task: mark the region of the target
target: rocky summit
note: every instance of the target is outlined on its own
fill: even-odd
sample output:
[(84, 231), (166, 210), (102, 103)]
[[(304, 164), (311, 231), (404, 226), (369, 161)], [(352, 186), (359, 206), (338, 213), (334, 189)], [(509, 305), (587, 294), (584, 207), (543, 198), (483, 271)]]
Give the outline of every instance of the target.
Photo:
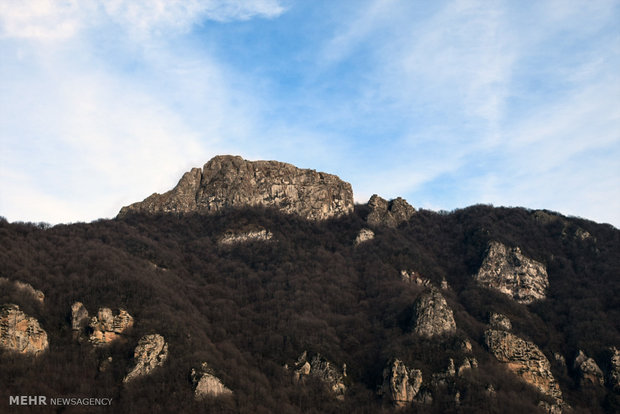
[(195, 168), (184, 174), (174, 189), (162, 194), (154, 194), (142, 201), (122, 208), (118, 217), (122, 217), (132, 213), (188, 213), (193, 212), (206, 213), (220, 211), (225, 208), (255, 206), (274, 207), (287, 214), (296, 214), (309, 220), (322, 220), (349, 214), (354, 210), (352, 186), (334, 175), (307, 169), (300, 169), (290, 164), (274, 161), (249, 161), (237, 156), (215, 156), (201, 168)]

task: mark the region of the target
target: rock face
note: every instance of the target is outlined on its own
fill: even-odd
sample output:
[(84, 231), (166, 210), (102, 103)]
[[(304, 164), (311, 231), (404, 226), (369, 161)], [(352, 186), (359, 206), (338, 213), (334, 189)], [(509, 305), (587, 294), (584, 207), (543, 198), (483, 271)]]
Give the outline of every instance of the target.
[(424, 278), (418, 273), (412, 270), (409, 271), (405, 270), (401, 270), (400, 275), (401, 273), (401, 281), (408, 283), (414, 283), (422, 286), (431, 287), (432, 284), (430, 280)]
[(127, 329), (133, 325), (133, 318), (127, 311), (120, 309), (118, 315), (114, 316), (112, 312), (109, 308), (100, 308), (96, 316), (91, 319), (89, 325), (92, 329), (92, 333), (90, 336), (89, 340), (93, 345), (98, 346), (105, 345), (119, 338), (120, 335)]
[(134, 357), (135, 365), (122, 381), (124, 382), (128, 382), (136, 378), (150, 374), (155, 368), (164, 364), (168, 356), (168, 346), (163, 337), (158, 334), (144, 335), (139, 341), (134, 352)]
[(524, 256), (518, 247), (510, 248), (493, 240), (489, 245), (483, 262), (475, 278), (481, 285), (495, 289), (513, 298), (520, 303), (528, 304), (536, 300), (545, 298), (548, 285), (548, 276), (544, 265)]
[(142, 201), (122, 208), (118, 216), (121, 217), (132, 212), (147, 213), (163, 213), (214, 212), (230, 207), (260, 206), (275, 207), (286, 214), (295, 214), (311, 220), (322, 220), (349, 214), (354, 210), (353, 194), (350, 184), (340, 180), (337, 176), (308, 169), (301, 169), (289, 164), (273, 161), (248, 161), (236, 156), (216, 156), (203, 166), (185, 173), (175, 188), (163, 194), (154, 194)]
[(200, 400), (209, 397), (214, 397), (232, 395), (233, 392), (221, 382), (221, 380), (214, 375), (213, 371), (209, 368), (207, 363), (204, 361), (199, 369), (192, 369), (190, 376), (194, 387), (194, 391), (195, 399)]
[(48, 348), (48, 341), (47, 334), (40, 326), (37, 320), (24, 314), (16, 304), (8, 304), (0, 307), (0, 347), (4, 349), (24, 354), (32, 354), (36, 355), (44, 351)]
[(389, 202), (375, 194), (369, 200), (368, 205), (370, 208), (370, 212), (367, 217), (367, 221), (370, 225), (375, 226), (382, 225), (393, 228), (397, 227), (400, 223), (408, 221), (415, 212), (415, 209), (400, 197), (390, 201)]
[(445, 299), (437, 289), (432, 288), (429, 292), (423, 294), (416, 302), (414, 308), (414, 312), (413, 329), (416, 334), (429, 338), (434, 336), (454, 333), (456, 330), (456, 326), (452, 311), (449, 307)]
[(75, 302), (71, 308), (71, 323), (73, 331), (80, 331), (84, 326), (88, 320), (89, 316), (88, 312), (85, 306), (80, 302)]
[(237, 244), (253, 242), (258, 241), (267, 241), (272, 240), (273, 234), (264, 229), (259, 229), (261, 230), (256, 230), (244, 232), (230, 233), (225, 234), (218, 242), (219, 245), (224, 246), (228, 246)]
[(608, 377), (608, 382), (611, 388), (616, 392), (620, 392), (620, 352), (617, 348), (613, 347), (609, 350), (611, 351), (610, 369)]
[(595, 361), (591, 358), (588, 357), (580, 350), (574, 362), (573, 368), (579, 372), (580, 380), (580, 384), (583, 386), (591, 385), (604, 386), (604, 376), (602, 371)]
[(34, 286), (27, 283), (19, 281), (12, 281), (4, 277), (0, 277), (0, 287), (11, 286), (20, 291), (22, 291), (30, 295), (34, 298), (41, 303), (43, 303), (45, 296), (43, 292), (32, 287)]
[(493, 329), (510, 331), (512, 327), (510, 319), (504, 315), (497, 313), (491, 313), (489, 319), (489, 324)]
[(354, 242), (354, 246), (356, 246), (360, 245), (360, 244), (371, 240), (374, 239), (375, 235), (373, 231), (369, 229), (361, 229), (356, 238)]
[(412, 402), (420, 390), (422, 383), (422, 372), (417, 369), (408, 369), (403, 362), (398, 359), (394, 359), (383, 371), (383, 382), (381, 390), (381, 394), (387, 397), (396, 407), (404, 407)]
[(346, 389), (345, 381), (346, 373), (346, 365), (344, 365), (342, 371), (336, 367), (333, 363), (324, 358), (318, 353), (309, 361), (305, 350), (295, 364), (293, 373), (296, 381), (302, 381), (305, 377), (310, 375), (318, 378), (324, 382), (339, 399), (343, 399)]
[(499, 361), (506, 364), (507, 368), (518, 376), (527, 383), (533, 386), (543, 394), (552, 397), (558, 404), (562, 405), (562, 393), (551, 371), (549, 361), (536, 345), (530, 342), (524, 340), (509, 332), (494, 329), (485, 330), (485, 342), (489, 350), (495, 357)]

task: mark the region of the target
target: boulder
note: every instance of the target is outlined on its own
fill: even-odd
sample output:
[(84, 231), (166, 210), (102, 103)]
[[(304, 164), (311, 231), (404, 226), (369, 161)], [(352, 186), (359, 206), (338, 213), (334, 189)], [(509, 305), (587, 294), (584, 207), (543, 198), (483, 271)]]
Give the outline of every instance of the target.
[(265, 229), (259, 229), (255, 230), (241, 232), (228, 232), (218, 241), (218, 245), (223, 246), (227, 246), (246, 243), (261, 241), (267, 241), (272, 240), (273, 234)]
[(511, 322), (509, 318), (502, 314), (496, 313), (491, 313), (489, 319), (489, 324), (492, 329), (510, 331), (512, 328)]
[(192, 369), (190, 375), (194, 388), (194, 393), (195, 399), (200, 400), (209, 397), (214, 397), (232, 395), (233, 393), (229, 388), (224, 385), (220, 379), (216, 377), (213, 371), (209, 368), (207, 363), (204, 361), (198, 369)]
[(610, 363), (610, 370), (608, 376), (608, 382), (611, 388), (616, 392), (620, 392), (620, 351), (615, 347), (611, 347), (610, 350), (611, 354)]
[(415, 212), (415, 209), (400, 197), (390, 201), (388, 201), (375, 194), (370, 198), (368, 204), (370, 211), (367, 217), (368, 224), (372, 226), (377, 226), (381, 225), (394, 228), (398, 226), (400, 223), (408, 221)]
[(510, 248), (496, 241), (491, 241), (488, 246), (484, 260), (478, 272), (475, 276), (475, 280), (483, 286), (497, 290), (511, 297), (520, 303), (529, 304), (536, 300), (544, 299), (549, 285), (547, 272), (544, 265), (523, 255), (518, 247)]
[(456, 326), (452, 311), (449, 307), (445, 299), (437, 289), (432, 288), (431, 290), (421, 295), (416, 302), (414, 306), (413, 331), (418, 335), (429, 338), (440, 335), (447, 335), (455, 333)]
[(357, 246), (363, 243), (371, 240), (375, 238), (375, 234), (372, 230), (364, 228), (360, 230), (354, 241), (354, 246), (358, 247)]
[(40, 326), (39, 322), (34, 318), (27, 315), (21, 311), (18, 305), (12, 304), (9, 304), (0, 306), (0, 348), (19, 353), (37, 355), (48, 349), (48, 340), (47, 333)]
[(422, 372), (417, 369), (409, 369), (400, 359), (393, 359), (383, 371), (383, 381), (381, 389), (381, 394), (386, 397), (397, 407), (403, 407), (409, 405), (414, 399), (420, 390), (422, 383)]
[(79, 302), (75, 302), (71, 307), (71, 325), (73, 331), (80, 331), (85, 326), (89, 319), (89, 315), (87, 310), (83, 303)]
[(343, 365), (342, 370), (338, 369), (334, 364), (318, 354), (314, 355), (308, 362), (308, 355), (305, 350), (297, 360), (293, 369), (293, 374), (296, 381), (303, 381), (305, 377), (310, 376), (318, 378), (325, 383), (337, 398), (343, 399), (346, 391), (345, 379), (346, 377), (346, 365)]
[(122, 381), (126, 383), (135, 379), (149, 374), (156, 368), (163, 365), (168, 356), (168, 345), (162, 336), (158, 334), (144, 335), (139, 341), (134, 351), (134, 366), (128, 373)]
[(153, 194), (143, 201), (121, 208), (118, 218), (133, 213), (155, 214), (160, 213), (211, 213), (232, 207), (245, 207), (256, 206), (273, 207), (286, 214), (295, 214), (310, 220), (322, 220), (350, 214), (354, 209), (353, 193), (350, 184), (341, 180), (337, 176), (308, 169), (300, 169), (290, 164), (274, 161), (248, 161), (238, 156), (215, 156), (201, 168), (195, 168), (184, 174), (175, 188), (163, 194)]
[(604, 386), (604, 376), (602, 371), (595, 361), (585, 355), (583, 351), (579, 350), (578, 354), (574, 362), (573, 367), (579, 374), (580, 382), (581, 386), (595, 385), (600, 386)]

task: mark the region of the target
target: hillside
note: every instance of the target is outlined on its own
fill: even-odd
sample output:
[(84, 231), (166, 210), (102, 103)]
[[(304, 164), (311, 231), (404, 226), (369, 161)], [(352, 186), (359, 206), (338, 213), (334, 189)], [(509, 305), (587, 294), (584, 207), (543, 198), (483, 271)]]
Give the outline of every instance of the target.
[[(479, 412), (502, 413), (542, 412), (611, 413), (620, 411), (620, 361), (613, 348), (620, 349), (620, 231), (610, 226), (546, 211), (478, 205), (446, 213), (412, 209), (402, 198), (388, 203), (378, 197), (348, 213), (317, 221), (282, 211), (279, 205), (229, 206), (205, 213), (198, 211), (126, 211), (116, 219), (54, 226), (0, 222), (0, 305), (15, 304), (46, 332), (47, 346), (36, 352), (11, 350), (5, 321), (0, 356), (0, 412), (93, 412), (93, 407), (9, 406), (10, 395), (113, 398), (112, 406), (95, 408), (94, 412), (137, 413), (197, 412), (238, 413), (302, 413)], [(128, 375), (139, 362), (133, 351), (145, 335), (163, 336), (167, 352), (158, 347), (160, 361), (144, 374)], [(494, 286), (480, 269), (494, 268), (494, 254), (508, 256), (501, 266), (512, 266), (519, 278), (512, 286)], [(204, 362), (212, 384), (219, 384), (220, 395), (196, 398), (195, 389)], [(363, 228), (373, 230), (368, 240), (354, 243)], [(90, 319), (79, 317), (74, 303), (81, 301)], [(108, 307), (113, 315), (97, 311)]]

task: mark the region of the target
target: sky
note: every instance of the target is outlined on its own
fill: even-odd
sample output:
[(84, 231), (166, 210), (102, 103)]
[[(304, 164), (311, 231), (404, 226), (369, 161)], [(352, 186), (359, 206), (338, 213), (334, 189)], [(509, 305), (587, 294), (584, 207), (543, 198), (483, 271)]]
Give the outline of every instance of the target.
[(201, 166), (217, 154), (235, 154), (251, 160), (276, 160), (337, 175), (352, 184), (356, 202), (364, 203), (375, 193), (387, 199), (401, 196), (416, 208), (448, 211), (480, 203), (551, 210), (620, 227), (620, 0), (456, 1), (368, 0), (1, 0), (0, 5), (0, 215), (11, 221), (59, 223), (82, 222), (114, 217), (122, 206), (171, 189), (186, 170)]

